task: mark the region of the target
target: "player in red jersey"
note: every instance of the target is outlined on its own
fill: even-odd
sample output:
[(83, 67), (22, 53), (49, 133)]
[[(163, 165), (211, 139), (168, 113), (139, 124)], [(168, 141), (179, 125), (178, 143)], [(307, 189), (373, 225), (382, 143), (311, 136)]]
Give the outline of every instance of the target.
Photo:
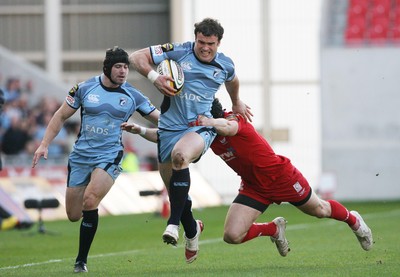
[[(271, 222), (255, 223), (256, 219), (273, 203), (288, 202), (307, 214), (319, 218), (329, 218), (346, 222), (355, 234), (363, 249), (367, 251), (372, 248), (373, 240), (371, 231), (357, 211), (349, 212), (342, 204), (334, 200), (322, 200), (313, 192), (307, 181), (286, 156), (277, 155), (269, 144), (255, 129), (252, 124), (239, 115), (231, 112), (225, 112), (217, 98), (213, 103), (211, 112), (214, 118), (210, 118), (200, 115), (193, 125), (206, 126), (213, 126), (218, 134), (211, 145), (212, 151), (216, 154), (241, 177), (242, 181), (238, 194), (229, 208), (225, 221), (224, 232), (224, 241), (231, 244), (240, 244), (260, 236), (269, 236), (276, 245), (281, 256), (286, 256), (289, 250), (288, 242), (285, 236), (286, 220), (282, 217), (277, 217)], [(156, 129), (147, 129), (135, 124), (130, 125), (126, 123), (122, 129), (137, 134), (141, 134), (145, 138), (151, 141), (157, 141)]]
[(195, 124), (202, 126), (213, 126), (217, 131), (218, 135), (214, 140), (211, 146), (212, 151), (216, 154), (240, 176), (242, 180), (238, 195), (231, 205), (227, 215), (224, 230), (224, 239), (227, 243), (239, 244), (260, 236), (271, 236), (271, 240), (275, 243), (281, 255), (285, 257), (288, 251), (287, 241), (284, 234), (286, 222), (282, 217), (266, 223), (255, 223), (256, 219), (273, 203), (289, 202), (306, 214), (320, 218), (329, 218), (346, 222), (355, 234), (363, 249), (367, 251), (371, 249), (373, 242), (371, 231), (357, 211), (349, 212), (342, 204), (334, 200), (322, 200), (313, 192), (307, 181), (286, 156), (277, 155), (269, 144), (255, 129), (252, 124), (239, 115), (231, 112), (225, 112), (217, 99), (214, 100), (212, 112), (213, 118), (208, 118), (200, 115)]

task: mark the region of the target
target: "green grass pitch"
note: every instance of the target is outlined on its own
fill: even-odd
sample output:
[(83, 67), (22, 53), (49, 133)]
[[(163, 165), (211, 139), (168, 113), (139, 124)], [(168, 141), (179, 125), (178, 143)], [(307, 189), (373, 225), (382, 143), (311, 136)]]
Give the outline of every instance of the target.
[[(161, 237), (167, 221), (152, 214), (142, 214), (101, 217), (98, 230), (88, 260), (89, 276), (250, 276), (400, 276), (400, 201), (382, 201), (380, 202), (344, 203), (350, 210), (358, 210), (373, 231), (375, 244), (372, 250), (368, 252), (362, 250), (356, 238), (346, 224), (328, 219), (319, 219), (305, 215), (289, 204), (273, 205), (260, 217), (259, 222), (271, 220), (277, 216), (283, 216), (288, 220), (287, 235), (291, 249), (287, 257), (281, 257), (268, 237), (261, 237), (240, 245), (228, 245), (222, 241), (223, 227), (227, 206), (208, 208), (193, 211), (196, 217), (204, 221), (205, 229), (201, 237), (199, 258), (192, 264), (185, 264), (182, 231), (178, 248), (163, 244)], [(72, 276), (74, 259), (77, 252), (79, 222), (73, 223), (66, 221), (52, 221), (44, 223), (48, 234), (38, 234), (36, 223), (30, 230), (13, 230), (0, 232), (0, 276)]]

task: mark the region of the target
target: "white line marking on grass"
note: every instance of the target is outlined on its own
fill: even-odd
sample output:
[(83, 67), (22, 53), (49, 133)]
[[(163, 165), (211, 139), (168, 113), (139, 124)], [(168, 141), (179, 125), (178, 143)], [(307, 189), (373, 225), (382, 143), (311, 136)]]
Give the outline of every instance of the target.
[[(0, 272), (2, 270), (6, 270), (22, 268), (27, 267), (45, 265), (43, 264), (57, 263), (69, 260), (73, 260), (73, 258), (67, 258), (63, 259), (55, 259), (42, 262), (30, 263), (20, 265), (10, 266), (0, 268)], [(109, 253), (94, 255), (90, 255), (90, 258), (100, 258), (113, 256), (117, 256), (129, 254), (139, 253), (143, 251), (144, 250), (131, 250), (129, 251), (125, 251)], [(224, 241), (220, 238), (215, 238), (217, 239), (212, 239), (200, 241), (199, 244), (210, 244)], [(184, 246), (179, 244), (178, 248), (182, 248)]]
[[(73, 258), (67, 258), (63, 259), (55, 259), (42, 262), (32, 263), (25, 264), (13, 266), (4, 267), (0, 268), (0, 270), (15, 269), (26, 267), (36, 266), (45, 265), (43, 264), (57, 263), (69, 260), (73, 260)], [(106, 257), (123, 255), (127, 254), (131, 254), (141, 252), (141, 250), (132, 250), (128, 251), (123, 251), (119, 252), (109, 253), (94, 255), (90, 255), (91, 258), (99, 258)]]
[(57, 263), (62, 261), (62, 259), (56, 259), (52, 260), (49, 260), (44, 262), (32, 263), (25, 264), (21, 265), (11, 266), (0, 268), (0, 270), (13, 269), (15, 269), (25, 267), (35, 266), (40, 265), (53, 263)]
[(132, 254), (141, 252), (143, 250), (132, 250), (128, 251), (124, 251), (120, 252), (109, 253), (94, 255), (90, 255), (90, 258), (98, 258), (105, 257), (116, 256), (128, 254)]
[[(38, 266), (46, 264), (64, 262), (62, 261), (73, 260), (74, 258), (68, 258), (63, 259), (54, 259), (42, 262), (30, 263), (20, 265), (1, 267), (0, 270), (5, 270), (16, 269), (25, 267)], [(322, 225), (333, 224), (338, 221), (332, 220), (325, 220), (314, 223), (306, 224), (287, 225), (287, 230), (301, 230), (309, 228), (315, 225)], [(400, 210), (391, 210), (393, 211), (388, 211), (377, 213), (363, 215), (363, 218), (374, 218), (391, 217), (396, 216), (400, 214)], [(125, 251), (109, 253), (94, 255), (90, 255), (91, 258), (98, 258), (114, 256), (124, 255), (128, 254), (139, 253), (144, 250), (131, 250), (129, 251)], [(223, 242), (222, 238), (217, 238), (213, 239), (203, 240), (198, 243), (202, 245), (205, 244), (210, 244)], [(177, 247), (180, 248), (184, 247), (182, 244)]]
[[(222, 238), (217, 238), (213, 239), (203, 240), (199, 241), (200, 246), (201, 245), (206, 244), (211, 244), (215, 243), (224, 242)], [(184, 245), (180, 246), (183, 247), (183, 246)]]

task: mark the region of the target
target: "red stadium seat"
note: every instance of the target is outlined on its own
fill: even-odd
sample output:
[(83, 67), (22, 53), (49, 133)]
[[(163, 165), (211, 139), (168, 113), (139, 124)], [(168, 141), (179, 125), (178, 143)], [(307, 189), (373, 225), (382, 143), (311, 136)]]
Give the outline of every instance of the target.
[(390, 6), (391, 2), (391, 0), (372, 0), (372, 4), (375, 5), (379, 5), (379, 4), (387, 6)]
[(380, 17), (376, 18), (372, 18), (370, 26), (367, 31), (367, 35), (371, 43), (383, 43), (387, 41), (389, 37), (389, 19), (383, 17)]
[(358, 3), (350, 4), (348, 8), (348, 17), (352, 17), (365, 16), (367, 12), (367, 6), (366, 2), (364, 3), (360, 2)]
[(382, 3), (378, 3), (378, 4), (372, 6), (371, 14), (372, 18), (379, 17), (389, 17), (390, 9), (390, 1), (389, 4)]
[(363, 39), (364, 41), (366, 26), (366, 20), (363, 16), (360, 16), (356, 17), (349, 17), (348, 22), (345, 34), (345, 39), (347, 43), (358, 43), (362, 42)]
[(354, 5), (359, 4), (367, 6), (369, 4), (369, 0), (350, 0), (349, 3), (350, 6)]
[(396, 25), (400, 24), (400, 5), (395, 8), (391, 10), (391, 17), (390, 15), (393, 24)]
[(388, 28), (388, 27), (390, 24), (390, 19), (385, 17), (374, 17), (376, 18), (371, 18), (370, 22), (370, 26), (374, 26), (379, 25), (385, 27), (383, 28)]
[(400, 25), (399, 25), (392, 27), (391, 32), (390, 30), (392, 40), (396, 43), (400, 43)]
[(346, 43), (361, 43), (368, 42), (372, 44), (390, 43), (393, 40), (400, 41), (400, 0), (349, 0), (349, 2), (347, 13), (347, 22), (344, 35)]

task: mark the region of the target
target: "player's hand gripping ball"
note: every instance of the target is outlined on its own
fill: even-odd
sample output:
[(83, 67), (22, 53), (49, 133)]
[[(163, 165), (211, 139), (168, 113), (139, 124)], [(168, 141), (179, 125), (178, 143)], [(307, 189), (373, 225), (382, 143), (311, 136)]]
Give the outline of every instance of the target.
[(162, 75), (170, 76), (174, 81), (175, 82), (169, 82), (170, 86), (177, 90), (176, 94), (178, 94), (181, 92), (184, 85), (184, 74), (181, 66), (176, 61), (169, 59), (167, 59), (163, 61), (157, 66), (157, 72)]

